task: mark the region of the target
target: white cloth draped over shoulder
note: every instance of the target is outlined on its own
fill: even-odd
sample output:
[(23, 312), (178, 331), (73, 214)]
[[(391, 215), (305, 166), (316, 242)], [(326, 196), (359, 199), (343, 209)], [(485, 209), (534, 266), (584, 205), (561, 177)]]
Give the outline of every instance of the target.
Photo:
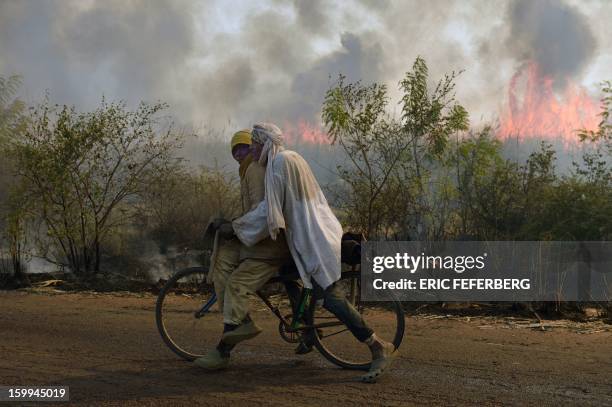
[(233, 221), (234, 230), (240, 241), (249, 247), (269, 236), (276, 237), (280, 229), (284, 229), (288, 245), (304, 284), (308, 288), (312, 288), (311, 277), (324, 289), (340, 278), (341, 268), (340, 258), (342, 227), (329, 206), (326, 199), (309, 166), (301, 156), (293, 151), (279, 149), (268, 157), (266, 171), (266, 198), (254, 209), (243, 216)]

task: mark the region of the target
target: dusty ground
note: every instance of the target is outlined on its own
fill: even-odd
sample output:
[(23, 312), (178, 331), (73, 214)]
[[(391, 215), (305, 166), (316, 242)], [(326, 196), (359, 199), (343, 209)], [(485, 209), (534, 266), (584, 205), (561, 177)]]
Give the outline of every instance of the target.
[[(155, 298), (150, 295), (47, 294), (20, 292), (0, 292), (0, 385), (70, 385), (71, 404), (84, 405), (298, 405), (472, 405), (476, 404), (555, 405), (563, 404), (612, 405), (612, 334), (608, 326), (574, 328), (558, 327), (545, 331), (514, 327), (502, 321), (484, 318), (457, 319), (429, 316), (409, 317), (401, 356), (390, 373), (377, 384), (369, 385), (356, 382), (357, 373), (336, 368), (314, 353), (300, 357), (292, 355), (293, 346), (281, 340), (268, 313), (256, 312), (254, 318), (267, 329), (264, 333), (239, 349), (231, 369), (215, 374), (204, 372), (187, 362), (180, 360), (165, 347), (156, 331), (153, 312)], [(216, 336), (219, 328), (211, 326), (210, 334)]]

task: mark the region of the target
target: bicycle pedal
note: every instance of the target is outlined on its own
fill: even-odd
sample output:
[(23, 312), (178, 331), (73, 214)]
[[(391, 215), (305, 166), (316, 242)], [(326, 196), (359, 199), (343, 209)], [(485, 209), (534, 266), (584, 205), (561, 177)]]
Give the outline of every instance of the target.
[(300, 355), (308, 354), (309, 353), (313, 351), (313, 345), (311, 344), (307, 344), (303, 342), (300, 342), (298, 346), (297, 346), (295, 350), (295, 354)]

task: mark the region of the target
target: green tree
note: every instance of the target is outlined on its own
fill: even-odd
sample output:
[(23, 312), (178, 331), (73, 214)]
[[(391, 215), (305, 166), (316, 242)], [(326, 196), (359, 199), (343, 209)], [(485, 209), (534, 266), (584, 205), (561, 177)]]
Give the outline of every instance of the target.
[(5, 249), (9, 261), (5, 264), (0, 265), (5, 271), (10, 271), (12, 280), (18, 284), (27, 281), (24, 271), (27, 258), (26, 238), (27, 234), (26, 226), (28, 221), (26, 213), (27, 202), (23, 202), (20, 198), (17, 179), (14, 173), (14, 159), (8, 150), (9, 140), (17, 135), (23, 129), (24, 123), (23, 117), (24, 103), (15, 96), (21, 83), (19, 76), (13, 76), (6, 78), (0, 76), (0, 232), (0, 257)]
[(549, 199), (545, 201), (548, 216), (544, 218), (534, 218), (534, 221), (547, 237), (557, 240), (612, 240), (612, 84), (609, 80), (602, 83), (603, 93), (601, 119), (597, 130), (580, 130), (578, 134), (585, 150), (582, 156), (582, 162), (574, 162), (572, 173), (562, 178)]
[(185, 168), (179, 167), (172, 171), (156, 174), (151, 181), (150, 186), (143, 194), (143, 201), (139, 206), (139, 221), (148, 232), (150, 236), (157, 244), (162, 254), (172, 245), (182, 250), (197, 249), (202, 238), (202, 234), (212, 217), (221, 217), (230, 219), (238, 215), (240, 204), (240, 193), (234, 178), (229, 177), (219, 169), (201, 168), (195, 171), (191, 171)]
[(10, 150), (17, 162), (17, 172), (21, 178), (25, 197), (30, 202), (33, 215), (41, 220), (48, 239), (52, 244), (42, 251), (45, 256), (56, 263), (65, 264), (77, 275), (91, 274), (100, 271), (102, 243), (118, 228), (127, 223), (133, 214), (128, 208), (146, 188), (150, 175), (165, 171), (178, 163), (173, 155), (181, 144), (181, 136), (174, 133), (170, 122), (166, 123), (161, 114), (166, 105), (141, 103), (137, 110), (129, 112), (124, 104), (104, 102), (93, 112), (77, 113), (74, 107), (49, 106), (48, 101), (32, 109), (27, 126), (20, 137), (12, 139)]
[(603, 95), (601, 100), (602, 104), (602, 112), (600, 113), (601, 119), (597, 130), (591, 130), (583, 129), (579, 130), (578, 135), (582, 141), (590, 141), (594, 142), (601, 141), (608, 155), (612, 155), (612, 81), (605, 81), (601, 84)]
[(502, 168), (505, 163), (501, 154), (501, 142), (494, 137), (491, 127), (487, 126), (479, 132), (472, 132), (460, 140), (457, 136), (455, 150), (451, 152), (451, 161), (448, 165), (454, 165), (456, 178), (458, 221), (455, 235), (463, 239), (471, 238), (484, 239), (488, 234), (488, 227), (482, 216), (489, 210), (489, 205), (482, 203), (481, 195), (492, 174), (496, 174), (496, 169)]
[(435, 238), (440, 236), (447, 222), (450, 208), (447, 204), (454, 192), (446, 172), (432, 173), (435, 166), (443, 161), (450, 134), (468, 129), (468, 116), (464, 108), (455, 102), (454, 93), (456, 73), (447, 74), (430, 90), (427, 63), (419, 56), (399, 86), (403, 92), (401, 117), (397, 119), (389, 115), (387, 90), (384, 85), (374, 84), (365, 86), (360, 83), (345, 84), (343, 77), (327, 92), (323, 107), (323, 121), (333, 142), (337, 142), (344, 150), (349, 163), (338, 167), (338, 173), (348, 189), (339, 203), (347, 223), (363, 232), (370, 238)]
[(583, 155), (583, 161), (582, 165), (575, 163), (574, 168), (576, 175), (583, 178), (589, 183), (596, 184), (604, 188), (612, 188), (612, 82), (606, 81), (602, 83), (602, 92), (603, 90), (601, 120), (597, 130), (588, 130), (584, 129), (580, 130), (578, 134), (582, 143), (586, 144), (589, 148)]
[(441, 240), (446, 237), (445, 232), (450, 216), (449, 201), (453, 198), (452, 183), (448, 169), (443, 161), (452, 133), (468, 130), (469, 122), (467, 111), (455, 99), (456, 80), (460, 72), (451, 72), (438, 81), (434, 87), (430, 89), (428, 68), (424, 59), (418, 56), (411, 70), (399, 84), (404, 93), (402, 100), (402, 109), (403, 131), (412, 136), (410, 155), (401, 163), (401, 177), (411, 186), (416, 198), (416, 205), (412, 216), (405, 219), (410, 221), (404, 228), (413, 230), (413, 236), (420, 240), (430, 239)]
[(28, 245), (28, 227), (31, 219), (27, 214), (28, 204), (16, 188), (18, 187), (12, 184), (8, 199), (3, 203), (2, 238), (6, 250), (9, 256), (13, 283), (18, 286), (30, 283), (25, 273), (26, 269), (26, 263), (30, 258), (31, 254)]
[[(471, 140), (463, 140), (459, 155), (460, 179), (459, 187), (461, 198), (460, 205), (464, 222), (469, 226), (467, 235), (484, 240), (538, 240), (542, 230), (537, 224), (538, 219), (546, 218), (547, 213), (546, 203), (554, 190), (558, 179), (555, 173), (555, 154), (550, 145), (542, 142), (540, 149), (530, 154), (525, 164), (521, 165), (508, 159), (502, 159), (499, 141), (487, 137), (479, 137), (475, 145)], [(472, 165), (470, 156), (479, 156)]]
[(22, 123), (22, 114), (24, 107), (24, 103), (19, 99), (15, 97), (21, 83), (21, 80), (19, 76), (11, 76), (7, 78), (0, 76), (0, 143), (5, 143), (7, 138), (21, 127)]
[(14, 183), (13, 166), (13, 161), (7, 148), (9, 138), (17, 134), (23, 125), (23, 115), (24, 105), (22, 101), (15, 97), (20, 84), (20, 79), (17, 75), (6, 78), (0, 76), (0, 204), (5, 202), (8, 198), (11, 187)]
[(341, 179), (348, 189), (348, 194), (341, 193), (338, 203), (347, 223), (369, 237), (384, 234), (388, 224), (385, 220), (390, 194), (394, 187), (391, 174), (396, 168), (403, 151), (409, 147), (409, 142), (398, 124), (388, 116), (386, 110), (388, 103), (386, 86), (377, 84), (365, 86), (359, 82), (346, 84), (344, 76), (340, 76), (338, 84), (327, 92), (323, 108), (323, 119), (332, 142), (337, 143), (342, 147), (350, 164), (337, 167)]

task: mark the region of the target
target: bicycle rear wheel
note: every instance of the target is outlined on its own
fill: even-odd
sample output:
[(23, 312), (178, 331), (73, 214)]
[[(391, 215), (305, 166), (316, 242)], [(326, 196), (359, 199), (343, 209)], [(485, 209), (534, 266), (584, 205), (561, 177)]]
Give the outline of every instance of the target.
[[(325, 309), (320, 299), (314, 306), (312, 323), (317, 327), (315, 334), (315, 346), (322, 355), (331, 362), (345, 369), (369, 370), (371, 362), (371, 354), (368, 347), (364, 344), (360, 344), (344, 324), (339, 321), (333, 314)], [(353, 305), (363, 318), (368, 326), (374, 330), (378, 337), (394, 344), (395, 348), (399, 348), (403, 338), (405, 327), (404, 313), (400, 302), (393, 298), (388, 302), (376, 302), (368, 303), (361, 301), (360, 288), (360, 275), (358, 271), (343, 273), (340, 279), (337, 283), (344, 292), (349, 302)]]
[(220, 330), (223, 325), (223, 317), (216, 303), (216, 298), (212, 284), (206, 283), (207, 269), (202, 267), (192, 267), (180, 271), (171, 277), (159, 293), (156, 305), (156, 321), (158, 330), (166, 345), (175, 353), (188, 361), (192, 361), (199, 357), (203, 356), (206, 351), (216, 346), (219, 336), (207, 334), (205, 328), (209, 326)]

